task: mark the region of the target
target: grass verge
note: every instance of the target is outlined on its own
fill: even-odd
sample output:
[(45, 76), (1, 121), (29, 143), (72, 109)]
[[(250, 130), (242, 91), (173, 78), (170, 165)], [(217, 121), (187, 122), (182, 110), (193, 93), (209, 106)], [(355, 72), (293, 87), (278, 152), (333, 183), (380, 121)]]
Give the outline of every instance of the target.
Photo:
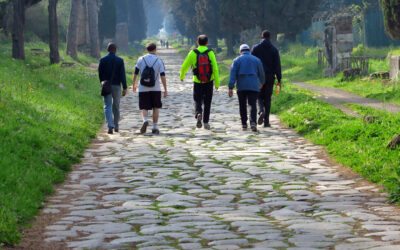
[(380, 116), (374, 123), (365, 123), (362, 118), (356, 118), (348, 116), (339, 110), (323, 102), (312, 97), (312, 93), (298, 88), (294, 88), (292, 84), (286, 84), (284, 90), (273, 99), (272, 112), (278, 114), (286, 125), (294, 129), (301, 135), (309, 139), (315, 144), (325, 146), (328, 152), (337, 162), (350, 167), (367, 179), (376, 183), (381, 184), (386, 188), (390, 195), (391, 202), (400, 202), (400, 149), (392, 150), (385, 149), (387, 144), (393, 136), (399, 133), (400, 121), (400, 116), (368, 108), (353, 104), (347, 105), (353, 110), (357, 112), (362, 116), (371, 115)]
[[(21, 239), (20, 228), (29, 226), (29, 222), (39, 211), (46, 199), (45, 195), (53, 193), (53, 184), (62, 182), (73, 164), (79, 162), (83, 151), (96, 136), (98, 130), (103, 122), (102, 100), (96, 71), (88, 71), (85, 67), (92, 63), (97, 63), (97, 60), (80, 53), (77, 62), (65, 55), (65, 49), (61, 47), (60, 51), (63, 61), (76, 63), (73, 67), (63, 67), (59, 64), (50, 66), (48, 56), (48, 45), (43, 43), (26, 43), (27, 56), (25, 61), (11, 59), (11, 44), (6, 42), (0, 45), (0, 138), (0, 213), (0, 246), (5, 244), (10, 245), (17, 243)], [(133, 64), (137, 55), (133, 52), (133, 56), (125, 57), (127, 62)], [(44, 48), (44, 51), (32, 51), (31, 48)]]

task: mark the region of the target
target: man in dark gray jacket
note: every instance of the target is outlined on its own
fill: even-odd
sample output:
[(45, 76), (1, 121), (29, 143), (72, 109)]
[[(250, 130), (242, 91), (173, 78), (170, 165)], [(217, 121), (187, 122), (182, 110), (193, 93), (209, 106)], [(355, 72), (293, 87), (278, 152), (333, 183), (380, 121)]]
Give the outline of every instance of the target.
[(270, 39), (271, 35), (269, 31), (265, 30), (262, 34), (263, 40), (252, 49), (252, 54), (260, 59), (263, 64), (265, 75), (265, 82), (259, 96), (258, 101), (260, 110), (259, 112), (260, 116), (258, 120), (258, 124), (260, 125), (264, 123), (264, 127), (270, 127), (269, 119), (273, 89), (276, 77), (280, 87), (282, 77), (280, 57), (278, 49), (271, 43)]
[(123, 86), (122, 96), (125, 96), (127, 92), (127, 87), (125, 70), (123, 58), (116, 56), (117, 46), (113, 43), (109, 43), (107, 49), (109, 54), (104, 57), (100, 59), (98, 68), (99, 74), (100, 82), (107, 80), (111, 80), (114, 70), (114, 76), (112, 80), (112, 93), (108, 95), (103, 97), (104, 101), (104, 110), (106, 119), (108, 126), (108, 134), (113, 134), (113, 130), (118, 133), (119, 131), (120, 108), (119, 110), (121, 91), (121, 82)]

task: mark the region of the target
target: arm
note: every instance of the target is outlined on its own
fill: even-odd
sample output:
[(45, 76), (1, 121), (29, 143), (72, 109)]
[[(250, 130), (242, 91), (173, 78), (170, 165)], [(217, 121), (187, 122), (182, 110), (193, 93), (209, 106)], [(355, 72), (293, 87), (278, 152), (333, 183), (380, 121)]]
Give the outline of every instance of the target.
[(123, 88), (122, 95), (125, 96), (127, 91), (127, 85), (126, 76), (124, 62), (122, 59), (121, 75), (121, 77)]
[(276, 65), (275, 74), (276, 74), (278, 83), (281, 83), (282, 76), (281, 67), (281, 63), (280, 58), (279, 51), (276, 51), (275, 60)]
[(215, 54), (212, 50), (209, 54), (209, 57), (211, 61), (212, 67), (212, 72), (214, 77), (214, 81), (216, 89), (218, 89), (220, 87), (220, 83), (219, 72), (218, 66)]
[(265, 73), (263, 67), (263, 66), (260, 60), (258, 60), (258, 65), (257, 63), (258, 71), (258, 76), (260, 80), (260, 87), (262, 87), (262, 86), (265, 82)]
[(233, 95), (233, 89), (237, 80), (238, 68), (237, 64), (237, 60), (234, 60), (234, 61), (231, 67), (230, 77), (229, 86), (229, 97), (231, 98)]
[(139, 72), (139, 70), (136, 66), (133, 78), (132, 86), (133, 92), (136, 92), (137, 89), (136, 84), (138, 78)]
[(104, 73), (102, 60), (99, 61), (98, 70), (99, 78), (100, 82), (102, 82), (104, 78)]
[(167, 96), (167, 86), (165, 73), (162, 73), (161, 76), (161, 81), (163, 85), (164, 89), (164, 98), (168, 97)]
[(185, 76), (191, 65), (192, 67), (193, 63), (193, 57), (195, 57), (195, 54), (192, 50), (187, 56), (181, 68), (180, 75), (180, 79), (182, 82), (185, 78)]

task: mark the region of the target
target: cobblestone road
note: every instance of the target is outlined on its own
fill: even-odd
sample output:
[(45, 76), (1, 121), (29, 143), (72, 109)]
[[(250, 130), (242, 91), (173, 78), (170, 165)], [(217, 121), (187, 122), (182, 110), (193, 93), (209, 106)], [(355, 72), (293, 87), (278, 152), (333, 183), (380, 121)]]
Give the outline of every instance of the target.
[(272, 128), (260, 128), (259, 133), (241, 132), (237, 98), (229, 99), (225, 88), (214, 96), (211, 122), (212, 130), (196, 129), (193, 113), (191, 82), (180, 83), (177, 76), (182, 60), (174, 50), (161, 50), (160, 55), (166, 64), (169, 83), (169, 96), (164, 102), (164, 108), (161, 112), (160, 125), (161, 135), (139, 135), (140, 119), (137, 94), (130, 93), (122, 102), (121, 134), (109, 136), (103, 133), (86, 153), (84, 160), (70, 174), (68, 181), (58, 188), (56, 195), (52, 196), (42, 215), (53, 219), (43, 232), (44, 242), (49, 245), (62, 242), (63, 248), (164, 249), (338, 249), (400, 249), (400, 217), (396, 207), (386, 204), (385, 193), (379, 193), (377, 187), (331, 163), (324, 155), (320, 147), (314, 146), (290, 130), (281, 125), (277, 117), (272, 117)]

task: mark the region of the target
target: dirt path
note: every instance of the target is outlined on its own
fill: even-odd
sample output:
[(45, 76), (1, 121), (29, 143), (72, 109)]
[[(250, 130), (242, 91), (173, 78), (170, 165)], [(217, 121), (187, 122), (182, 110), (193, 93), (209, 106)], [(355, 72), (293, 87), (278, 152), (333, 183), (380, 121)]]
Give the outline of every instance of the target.
[(308, 84), (301, 82), (293, 82), (293, 84), (299, 87), (307, 89), (321, 94), (318, 98), (337, 108), (350, 115), (358, 117), (360, 116), (356, 113), (341, 104), (348, 103), (353, 103), (369, 107), (376, 109), (385, 110), (388, 112), (397, 113), (400, 111), (400, 106), (394, 104), (386, 103), (376, 100), (365, 98), (355, 94), (350, 93), (344, 90), (339, 89), (316, 86)]
[(65, 183), (59, 186), (31, 228), (26, 230), (26, 235), (18, 249), (247, 249), (400, 249), (400, 213), (396, 207), (386, 203), (386, 194), (347, 169), (332, 163), (320, 147), (311, 144), (291, 130), (283, 126), (275, 115), (271, 117), (272, 128), (261, 128), (259, 133), (243, 132), (240, 125), (237, 98), (229, 99), (224, 88), (214, 95), (211, 121), (212, 131), (195, 128), (192, 99), (192, 83), (188, 80), (182, 84), (177, 77), (182, 60), (173, 49), (159, 51), (167, 68), (170, 96), (165, 100), (160, 119), (161, 135), (139, 135), (138, 130), (141, 125), (137, 94), (130, 93), (122, 101), (121, 133), (110, 136), (103, 130), (86, 154), (81, 164), (76, 165)]

